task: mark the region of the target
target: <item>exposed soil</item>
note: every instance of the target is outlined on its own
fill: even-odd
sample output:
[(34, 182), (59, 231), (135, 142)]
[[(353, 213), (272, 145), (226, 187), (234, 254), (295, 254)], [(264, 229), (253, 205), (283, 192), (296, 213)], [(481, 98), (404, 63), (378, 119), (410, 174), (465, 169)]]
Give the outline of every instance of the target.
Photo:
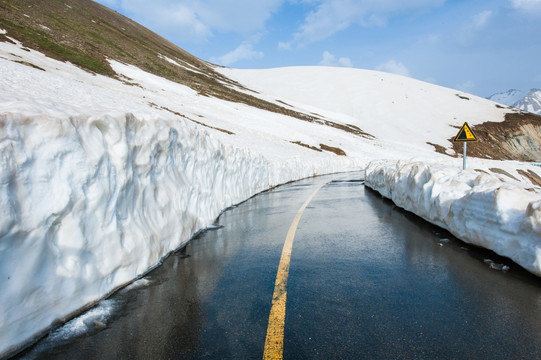
[(310, 149), (319, 152), (326, 151), (331, 152), (337, 155), (342, 156), (347, 156), (345, 152), (341, 149), (337, 147), (334, 147), (323, 144), (322, 145), (321, 143), (319, 148), (303, 143), (299, 141), (291, 141), (291, 143)]
[(529, 179), (532, 184), (537, 186), (541, 186), (541, 177), (534, 172), (530, 170), (527, 171), (527, 172), (523, 170), (518, 170), (519, 173), (523, 176)]
[(510, 174), (506, 171), (502, 169), (496, 168), (490, 168), (489, 170), (494, 173), (506, 176), (516, 181), (520, 181), (517, 178)]
[(321, 152), (324, 151), (319, 148), (312, 146), (309, 145), (301, 142), (302, 141), (291, 141), (291, 143), (296, 144), (303, 147), (313, 150), (317, 152)]
[(428, 142), (426, 143), (434, 147), (436, 152), (443, 154), (448, 155), (446, 151), (448, 150), (444, 147), (440, 145), (434, 143)]
[[(504, 160), (512, 160), (530, 162), (541, 161), (541, 116), (527, 112), (519, 112), (515, 110), (506, 114), (504, 122), (487, 122), (477, 125), (471, 126), (478, 140), (477, 142), (470, 142), (467, 146), (467, 156), (489, 159)], [(453, 142), (454, 136), (448, 139), (455, 153), (455, 157), (461, 156), (463, 149), (463, 143)], [(428, 143), (433, 146), (437, 152), (450, 156), (446, 151), (445, 147), (436, 144)]]
[(342, 156), (346, 156), (346, 154), (342, 149), (335, 147), (329, 146), (324, 144), (320, 144), (320, 148), (325, 151), (327, 151), (335, 153), (337, 155)]
[[(541, 161), (541, 151), (539, 146), (541, 145), (541, 116), (532, 113), (522, 112), (506, 113), (504, 122), (486, 122), (479, 125), (473, 126), (473, 130), (479, 141), (469, 143), (467, 147), (467, 155), (480, 158), (496, 159), (501, 160), (534, 161)], [(462, 143), (453, 143), (453, 148), (457, 153), (461, 153), (462, 149)]]
[(151, 102), (149, 105), (156, 108), (160, 109), (165, 110), (182, 118), (190, 121), (202, 126), (219, 131), (225, 133), (229, 135), (233, 135), (236, 133), (224, 129), (215, 127), (193, 119), (187, 116), (163, 106), (159, 106), (156, 104)]

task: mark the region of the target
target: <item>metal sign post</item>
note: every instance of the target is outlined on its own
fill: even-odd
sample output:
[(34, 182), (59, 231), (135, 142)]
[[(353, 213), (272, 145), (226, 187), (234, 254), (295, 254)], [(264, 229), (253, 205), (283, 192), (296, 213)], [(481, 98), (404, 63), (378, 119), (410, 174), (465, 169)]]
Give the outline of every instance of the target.
[(467, 142), (463, 142), (463, 170), (467, 169), (466, 168), (466, 162), (467, 146)]
[(467, 169), (466, 168), (466, 160), (467, 146), (467, 142), (472, 141), (478, 141), (477, 137), (475, 135), (469, 125), (465, 122), (453, 141), (456, 142), (463, 142), (463, 170)]

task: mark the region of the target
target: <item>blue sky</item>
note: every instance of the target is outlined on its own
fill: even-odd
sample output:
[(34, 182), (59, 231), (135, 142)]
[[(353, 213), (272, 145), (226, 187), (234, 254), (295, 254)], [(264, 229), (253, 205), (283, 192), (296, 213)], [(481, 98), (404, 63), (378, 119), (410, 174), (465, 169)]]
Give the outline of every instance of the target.
[(322, 65), (354, 67), (392, 72), (472, 93), (483, 97), (514, 88), (525, 90), (541, 87), (541, 0), (96, 0), (99, 2), (140, 23), (198, 57), (214, 63), (235, 68), (261, 68)]

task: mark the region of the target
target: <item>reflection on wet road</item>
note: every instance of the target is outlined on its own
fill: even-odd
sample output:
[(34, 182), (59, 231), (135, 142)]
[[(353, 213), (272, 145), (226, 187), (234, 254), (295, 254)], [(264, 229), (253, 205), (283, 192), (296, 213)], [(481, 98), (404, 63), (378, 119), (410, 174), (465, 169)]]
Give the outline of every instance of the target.
[[(463, 244), (444, 231), (421, 221), (365, 188), (356, 173), (310, 179), (282, 186), (257, 196), (222, 214), (216, 223), (224, 227), (203, 233), (149, 274), (101, 303), (98, 307), (60, 328), (22, 355), (23, 358), (98, 359), (262, 359), (276, 273), (286, 235), (296, 213), (319, 183), (332, 181), (320, 190), (306, 209), (299, 223), (292, 251), (289, 273), (283, 352), (285, 359), (478, 359), (541, 358), (541, 281), (521, 270), (514, 264), (491, 253)], [(510, 266), (509, 271), (499, 271), (503, 265)]]

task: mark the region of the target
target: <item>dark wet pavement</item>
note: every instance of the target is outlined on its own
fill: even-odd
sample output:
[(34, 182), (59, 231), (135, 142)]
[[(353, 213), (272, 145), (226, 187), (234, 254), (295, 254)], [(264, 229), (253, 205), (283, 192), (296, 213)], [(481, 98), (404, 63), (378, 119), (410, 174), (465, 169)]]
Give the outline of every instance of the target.
[[(295, 214), (318, 183), (328, 182), (309, 205), (300, 221), (293, 247), (289, 277), (284, 346), (284, 359), (541, 359), (541, 280), (519, 269), (517, 265), (490, 252), (466, 245), (442, 230), (419, 220), (363, 186), (359, 174), (352, 173), (310, 179), (282, 186), (257, 196), (224, 213), (216, 222), (224, 227), (203, 233), (145, 277), (101, 303), (93, 312), (74, 320), (22, 354), (22, 358), (99, 359), (258, 359), (262, 356), (276, 272), (286, 234)], [(510, 266), (508, 272), (491, 269), (491, 264)]]

